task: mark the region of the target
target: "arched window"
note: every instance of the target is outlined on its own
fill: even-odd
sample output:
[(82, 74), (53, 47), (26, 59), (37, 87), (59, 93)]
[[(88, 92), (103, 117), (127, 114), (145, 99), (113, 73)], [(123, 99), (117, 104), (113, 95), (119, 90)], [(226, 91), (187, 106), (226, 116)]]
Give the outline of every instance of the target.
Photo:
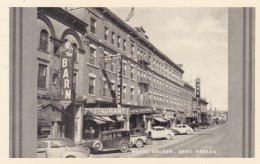
[(42, 30), (40, 34), (40, 41), (39, 48), (42, 50), (47, 51), (48, 47), (48, 32), (46, 30)]
[(77, 55), (78, 53), (78, 48), (76, 43), (74, 43), (72, 44), (73, 52), (73, 61), (76, 62), (78, 61)]

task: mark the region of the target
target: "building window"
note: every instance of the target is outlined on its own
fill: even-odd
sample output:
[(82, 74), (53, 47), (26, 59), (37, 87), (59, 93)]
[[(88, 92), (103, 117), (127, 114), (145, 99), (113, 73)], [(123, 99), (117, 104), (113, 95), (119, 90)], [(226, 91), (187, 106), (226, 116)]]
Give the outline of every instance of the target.
[(96, 20), (92, 18), (91, 19), (91, 24), (90, 29), (91, 33), (96, 34)]
[(131, 79), (134, 79), (134, 68), (135, 67), (131, 66)]
[(152, 103), (151, 98), (152, 100), (151, 93), (149, 93), (149, 94), (149, 103), (151, 104)]
[(74, 43), (72, 44), (73, 52), (73, 60), (74, 62), (78, 62), (78, 48), (76, 43)]
[(41, 64), (39, 64), (38, 71), (38, 87), (41, 88), (46, 88), (47, 74), (47, 65)]
[(126, 63), (123, 63), (123, 70), (122, 75), (125, 76), (126, 76)]
[(121, 46), (121, 37), (119, 35), (117, 38), (117, 47), (120, 48)]
[(108, 41), (108, 28), (106, 26), (104, 29), (104, 40), (107, 41)]
[(95, 95), (93, 94), (95, 94), (94, 89), (95, 91), (95, 78), (93, 77), (89, 77), (89, 94)]
[(107, 96), (107, 81), (105, 79), (103, 82), (103, 96)]
[(131, 45), (131, 54), (133, 57), (134, 53), (134, 45)]
[(123, 51), (126, 51), (126, 40), (124, 38), (123, 43)]
[(40, 34), (40, 40), (39, 49), (45, 51), (47, 51), (48, 47), (48, 32), (46, 30), (42, 30)]
[(90, 48), (90, 57), (89, 62), (90, 64), (95, 65), (96, 63), (96, 49), (95, 49), (91, 47)]
[(114, 63), (113, 61), (110, 65), (110, 68), (111, 72), (114, 72)]
[(122, 99), (125, 100), (126, 98), (126, 91), (127, 87), (125, 86), (123, 86), (123, 92)]
[(132, 101), (134, 101), (134, 88), (131, 88), (130, 99)]
[(110, 32), (112, 33), (111, 42), (112, 45), (115, 45), (115, 33), (114, 32)]

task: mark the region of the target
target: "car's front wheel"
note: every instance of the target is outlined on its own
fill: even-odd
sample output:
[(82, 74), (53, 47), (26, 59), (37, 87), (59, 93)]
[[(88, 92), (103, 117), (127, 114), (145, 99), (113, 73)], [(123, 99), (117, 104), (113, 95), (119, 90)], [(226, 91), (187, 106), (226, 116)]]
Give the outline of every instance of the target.
[(167, 134), (166, 139), (169, 140), (171, 139), (171, 135), (169, 134)]
[(147, 146), (148, 145), (151, 145), (152, 143), (152, 139), (150, 138), (149, 137), (146, 141)]
[(129, 147), (127, 143), (122, 143), (120, 146), (120, 151), (123, 153), (127, 152), (129, 149)]
[(185, 132), (189, 135), (192, 133), (190, 132), (192, 131), (188, 130)]
[(137, 148), (141, 148), (143, 145), (143, 141), (141, 140), (137, 140), (135, 145), (136, 145)]

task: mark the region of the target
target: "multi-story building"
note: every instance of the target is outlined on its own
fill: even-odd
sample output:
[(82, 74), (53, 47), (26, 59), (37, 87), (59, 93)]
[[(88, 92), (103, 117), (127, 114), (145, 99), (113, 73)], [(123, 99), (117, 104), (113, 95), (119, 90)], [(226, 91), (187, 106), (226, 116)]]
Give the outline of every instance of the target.
[[(148, 129), (155, 125), (161, 125), (168, 126), (176, 121), (176, 112), (181, 111), (185, 111), (190, 105), (189, 99), (183, 98), (187, 94), (182, 95), (184, 84), (182, 77), (184, 72), (181, 68), (149, 42), (148, 38), (143, 27), (133, 28), (128, 25), (107, 8), (76, 8), (66, 10), (59, 8), (38, 8), (38, 36), (39, 40), (38, 59), (38, 96), (39, 108), (46, 108), (50, 106), (52, 111), (56, 111), (57, 117), (51, 119), (51, 134), (56, 135), (69, 137), (75, 141), (79, 141), (83, 138), (88, 138), (90, 126), (96, 130), (94, 137), (98, 136), (98, 131), (108, 130), (112, 128), (125, 128), (129, 129), (138, 128), (144, 128)], [(73, 51), (73, 91), (71, 103), (67, 106), (60, 103), (59, 91), (60, 65), (59, 47), (68, 40), (72, 45)], [(120, 60), (103, 60), (108, 56), (120, 56)], [(123, 75), (119, 79), (119, 73)], [(60, 113), (63, 117), (58, 117)]]

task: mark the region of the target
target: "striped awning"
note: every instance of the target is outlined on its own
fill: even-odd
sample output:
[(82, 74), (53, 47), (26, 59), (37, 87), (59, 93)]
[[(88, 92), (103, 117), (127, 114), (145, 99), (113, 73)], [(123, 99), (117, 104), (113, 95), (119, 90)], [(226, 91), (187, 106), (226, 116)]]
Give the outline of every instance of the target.
[(112, 123), (116, 122), (109, 117), (103, 117), (105, 116), (99, 118), (102, 118), (104, 121), (109, 122), (114, 122)]
[(117, 121), (120, 122), (125, 122), (126, 120), (119, 116), (117, 116)]
[(94, 117), (88, 117), (87, 119), (94, 121), (98, 124), (106, 124), (106, 122), (99, 117), (92, 116)]

